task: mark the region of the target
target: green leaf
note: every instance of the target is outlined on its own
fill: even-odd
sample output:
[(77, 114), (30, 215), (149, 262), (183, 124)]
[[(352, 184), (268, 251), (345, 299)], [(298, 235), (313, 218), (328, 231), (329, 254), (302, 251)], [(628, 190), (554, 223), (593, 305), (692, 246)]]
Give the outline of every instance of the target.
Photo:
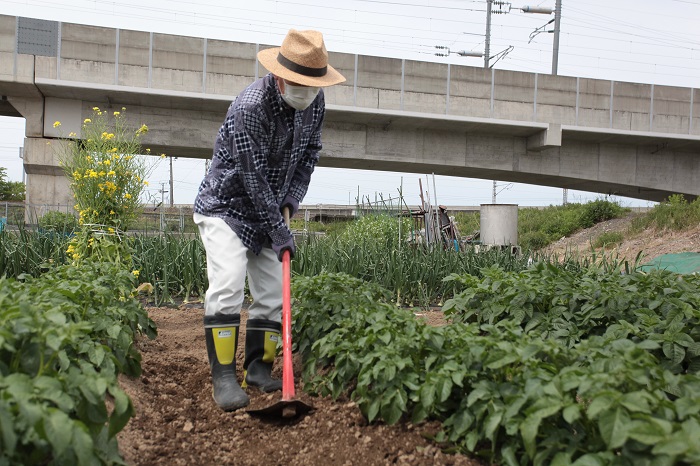
[(648, 392), (636, 391), (635, 392), (627, 393), (622, 396), (620, 400), (620, 404), (626, 408), (631, 412), (643, 412), (647, 413), (650, 412), (650, 409), (648, 401), (649, 396)]
[(493, 442), (495, 441), (495, 435), (503, 417), (503, 409), (496, 409), (496, 410), (488, 415), (484, 423), (484, 436)]
[(676, 343), (670, 342), (664, 342), (662, 347), (664, 355), (670, 360), (673, 365), (677, 365), (681, 363), (685, 356), (685, 349)]
[(396, 396), (391, 396), (386, 403), (383, 403), (380, 411), (383, 419), (388, 425), (392, 425), (399, 421), (403, 413), (399, 406), (399, 403)]
[(563, 410), (562, 415), (564, 419), (567, 423), (572, 424), (576, 421), (581, 418), (581, 406), (578, 404), (573, 404), (568, 406)]
[(432, 384), (426, 384), (421, 388), (420, 397), (420, 401), (422, 406), (428, 410), (430, 410), (433, 408), (435, 400), (435, 386)]
[(667, 431), (666, 433), (660, 424), (645, 420), (646, 421), (639, 420), (632, 420), (628, 430), (629, 437), (637, 441), (646, 445), (655, 445), (663, 440), (667, 435)]
[(506, 466), (519, 466), (513, 445), (508, 445), (501, 449), (501, 455), (504, 462)]
[(535, 441), (542, 418), (540, 417), (530, 415), (520, 424), (520, 431), (526, 451), (530, 459), (534, 458), (536, 450), (536, 446)]
[(654, 350), (659, 348), (660, 344), (656, 341), (650, 340), (647, 339), (640, 342), (636, 345), (641, 349), (648, 350)]
[(452, 378), (443, 378), (439, 383), (439, 400), (441, 403), (446, 401), (450, 397), (452, 390)]
[(73, 429), (71, 428), (72, 420), (63, 412), (55, 408), (48, 408), (48, 416), (43, 419), (44, 429), (46, 436), (54, 451), (56, 456), (61, 457), (71, 443)]
[(88, 357), (91, 363), (98, 367), (102, 364), (105, 356), (105, 352), (102, 346), (96, 346), (98, 347), (92, 346), (88, 351)]
[(656, 455), (661, 455), (678, 456), (683, 454), (687, 452), (690, 447), (687, 439), (678, 437), (671, 437), (664, 440), (659, 443), (652, 449), (652, 453)]
[(14, 453), (16, 445), (17, 439), (14, 429), (12, 416), (5, 406), (2, 399), (0, 402), (0, 430), (2, 442), (1, 446), (3, 451), (10, 456)]
[(596, 454), (586, 454), (575, 461), (571, 466), (604, 466), (606, 463)]
[(628, 437), (628, 432), (630, 420), (629, 416), (626, 410), (619, 407), (614, 410), (606, 411), (601, 414), (598, 425), (601, 436), (610, 449), (615, 449), (621, 447), (626, 441)]
[(381, 398), (377, 397), (375, 397), (371, 402), (368, 409), (367, 414), (368, 422), (372, 422), (376, 417), (379, 411), (381, 400)]
[(480, 438), (479, 434), (477, 430), (472, 430), (466, 435), (465, 439), (465, 443), (468, 451), (473, 452), (476, 445)]
[(107, 333), (111, 339), (117, 339), (122, 331), (122, 326), (119, 324), (114, 324), (107, 329)]
[(516, 354), (506, 354), (501, 358), (486, 365), (487, 368), (492, 369), (498, 369), (502, 367), (512, 363), (518, 360), (519, 356)]
[(134, 413), (133, 405), (127, 394), (122, 390), (116, 387), (111, 387), (110, 392), (114, 399), (114, 409), (109, 420), (109, 430), (108, 434), (110, 438), (114, 436), (122, 430)]
[(472, 406), (476, 401), (490, 397), (491, 394), (489, 389), (485, 385), (481, 384), (474, 388), (475, 389), (470, 392), (468, 396), (467, 401), (468, 406)]
[(613, 403), (614, 400), (612, 396), (608, 394), (600, 395), (593, 399), (587, 410), (587, 417), (591, 420), (595, 419), (601, 411), (604, 411), (609, 409)]
[(89, 464), (100, 464), (94, 454), (94, 444), (93, 440), (84, 424), (76, 421), (73, 425), (72, 447), (78, 459), (78, 464), (88, 465)]
[(563, 452), (557, 452), (552, 459), (550, 466), (571, 466), (571, 453)]
[(474, 420), (474, 417), (471, 412), (467, 409), (462, 409), (453, 415), (453, 431), (456, 435), (461, 436), (472, 424)]

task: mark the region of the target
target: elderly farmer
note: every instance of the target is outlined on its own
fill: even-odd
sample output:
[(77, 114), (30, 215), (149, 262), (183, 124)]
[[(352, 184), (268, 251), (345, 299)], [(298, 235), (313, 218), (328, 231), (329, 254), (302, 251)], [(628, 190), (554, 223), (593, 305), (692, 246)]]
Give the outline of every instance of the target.
[(291, 29), (280, 46), (258, 52), (259, 62), (271, 72), (244, 89), (230, 106), (216, 139), (211, 167), (202, 182), (194, 206), (194, 221), (198, 226), (206, 252), (209, 287), (206, 292), (204, 324), (207, 350), (212, 373), (214, 401), (224, 410), (234, 410), (246, 406), (250, 400), (237, 381), (235, 358), (246, 274), (253, 302), (249, 309), (246, 333), (243, 387), (252, 386), (266, 392), (281, 390), (281, 381), (270, 377), (281, 328), (282, 289), (282, 252), (288, 249), (293, 257), (295, 249), (293, 237), (282, 216), (281, 210), (287, 206), (293, 216), (306, 193), (311, 175), (319, 158), (325, 103), (322, 88), (343, 82), (345, 78), (330, 65), (322, 34), (316, 31), (299, 31)]

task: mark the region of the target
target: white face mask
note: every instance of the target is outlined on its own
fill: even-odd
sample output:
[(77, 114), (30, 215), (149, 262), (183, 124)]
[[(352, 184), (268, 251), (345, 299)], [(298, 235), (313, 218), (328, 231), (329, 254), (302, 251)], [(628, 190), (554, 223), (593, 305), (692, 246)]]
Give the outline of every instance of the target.
[(295, 85), (289, 84), (286, 80), (284, 83), (285, 90), (281, 95), (285, 102), (296, 110), (304, 110), (314, 101), (319, 92), (320, 88)]

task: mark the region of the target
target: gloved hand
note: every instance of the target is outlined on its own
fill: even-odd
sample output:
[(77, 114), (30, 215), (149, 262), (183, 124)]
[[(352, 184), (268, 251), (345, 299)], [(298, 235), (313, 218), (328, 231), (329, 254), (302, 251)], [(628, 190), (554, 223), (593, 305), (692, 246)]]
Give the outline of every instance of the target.
[(284, 199), (280, 205), (280, 212), (283, 212), (284, 208), (288, 207), (290, 211), (290, 218), (298, 211), (299, 207), (299, 202), (295, 198), (290, 195), (286, 195)]
[(290, 259), (294, 257), (295, 251), (295, 247), (294, 240), (292, 235), (290, 235), (289, 239), (285, 242), (281, 244), (272, 244), (272, 248), (275, 252), (280, 262), (284, 261), (283, 260), (283, 250), (290, 250)]

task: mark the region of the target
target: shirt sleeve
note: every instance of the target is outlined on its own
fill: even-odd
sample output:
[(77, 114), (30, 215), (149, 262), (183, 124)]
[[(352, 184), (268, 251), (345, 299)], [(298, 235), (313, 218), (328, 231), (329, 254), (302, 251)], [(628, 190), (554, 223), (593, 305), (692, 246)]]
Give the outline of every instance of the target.
[(316, 127), (314, 129), (302, 158), (298, 161), (289, 189), (289, 194), (301, 204), (307, 192), (312, 174), (319, 160), (319, 154), (322, 147), (321, 137), (323, 122), (325, 115), (325, 103), (322, 101), (318, 108), (319, 114)]
[(245, 190), (254, 207), (254, 215), (258, 218), (266, 232), (275, 244), (281, 244), (289, 239), (290, 233), (279, 210), (279, 205), (267, 180), (269, 141), (268, 123), (259, 110), (252, 108), (242, 107), (235, 110), (233, 114), (234, 122), (234, 129), (231, 139), (231, 151), (240, 162), (241, 168), (240, 172)]

